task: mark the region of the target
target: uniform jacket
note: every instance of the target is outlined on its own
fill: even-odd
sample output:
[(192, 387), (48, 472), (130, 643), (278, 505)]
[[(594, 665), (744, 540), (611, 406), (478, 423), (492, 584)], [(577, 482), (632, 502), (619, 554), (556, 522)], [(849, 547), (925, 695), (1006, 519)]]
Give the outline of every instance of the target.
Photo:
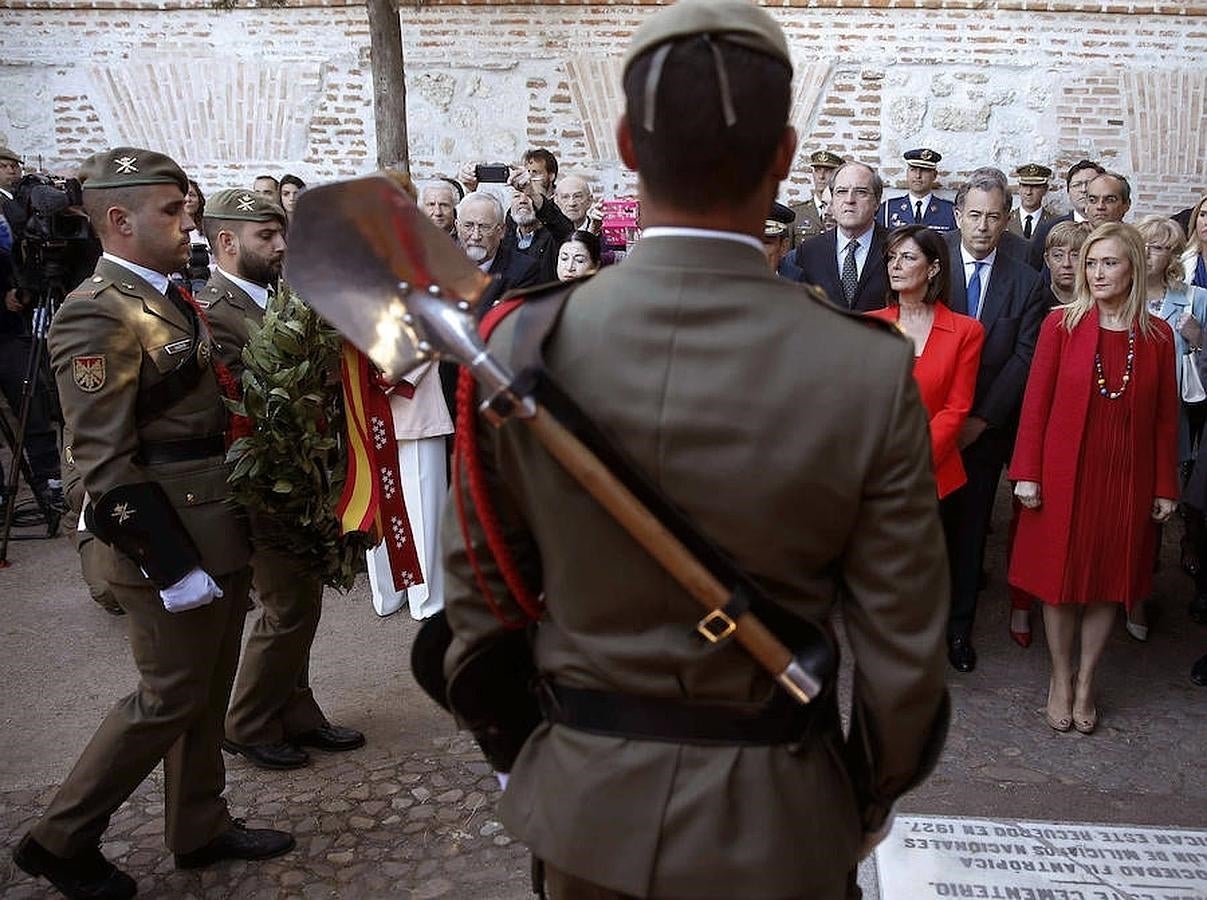
[[(836, 728), (800, 748), (679, 745), (590, 734), (560, 726), (538, 726), (515, 763), (499, 812), (504, 823), (541, 858), (570, 873), (629, 895), (725, 900), (840, 896), (855, 858), (863, 814), (841, 756), (872, 759), (870, 773), (853, 785), (859, 796), (893, 797), (914, 773), (943, 693), (943, 637), (949, 590), (924, 414), (911, 373), (913, 353), (899, 337), (831, 309), (771, 273), (761, 252), (728, 239), (661, 236), (643, 238), (621, 265), (604, 270), (573, 293), (545, 354), (552, 375), (648, 477), (782, 605), (822, 623), (840, 601), (858, 670), (853, 699), (870, 725), (845, 749)], [(480, 423), (480, 440), (502, 526), (522, 574), (544, 591), (548, 611), (534, 633), (534, 659), (545, 676), (563, 685), (666, 698), (762, 703), (773, 691), (770, 677), (738, 645), (709, 649), (691, 633), (702, 609), (515, 423), (498, 430)], [(444, 516), (447, 613), (455, 635), (445, 669), (501, 627), (477, 591), (456, 514)], [(511, 315), (496, 329), (489, 344), (506, 359), (518, 316)], [(507, 597), (493, 567), (484, 568), (497, 598)], [(477, 526), (471, 537), (481, 558), (487, 551)], [(835, 574), (848, 585), (836, 602)]]
[(807, 201), (790, 204), (789, 208), (794, 212), (795, 218), (792, 224), (792, 247), (796, 247), (806, 239), (823, 232), (824, 228), (822, 215), (817, 205), (815, 198), (811, 196)]
[[(903, 196), (882, 202), (877, 212), (876, 219), (879, 224), (890, 230), (906, 225), (914, 224), (914, 209), (909, 193)], [(931, 194), (920, 224), (938, 232), (953, 231), (956, 227), (953, 203)]]
[[(1094, 389), (1094, 364), (1099, 320), (1097, 310), (1092, 308), (1070, 334), (1062, 325), (1062, 310), (1051, 311), (1043, 323), (1009, 472), (1010, 479), (1040, 483), (1041, 507), (1021, 510), (1009, 574), (1010, 583), (1047, 602), (1063, 600), (1064, 578), (1069, 551), (1074, 502), (1082, 453), (1096, 450), (1084, 446), (1083, 436), (1089, 402)], [(1171, 331), (1164, 321), (1154, 320), (1155, 332), (1150, 338), (1138, 331), (1133, 376), (1128, 388), (1132, 412), (1130, 433), (1121, 438), (1132, 442), (1135, 478), (1130, 520), (1121, 513), (1117, 526), (1133, 535), (1132, 546), (1140, 546), (1140, 531), (1154, 528), (1150, 515), (1154, 497), (1178, 498), (1177, 443), (1178, 400), (1174, 372), (1174, 345)], [(1141, 570), (1132, 577), (1138, 593), (1127, 601), (1143, 599), (1151, 582), (1151, 557), (1137, 560)]]
[[(966, 476), (956, 439), (972, 406), (985, 330), (978, 321), (967, 316), (954, 313), (944, 303), (937, 303), (932, 328), (921, 354), (915, 358), (914, 371), (923, 403), (928, 411), (932, 454), (939, 499), (966, 483)], [(899, 317), (899, 308), (894, 306), (867, 314), (896, 324)]]
[[(834, 228), (807, 240), (799, 246), (790, 259), (803, 274), (801, 281), (820, 287), (836, 306), (847, 308), (842, 286), (837, 254), (838, 230)], [(877, 223), (874, 227), (870, 248), (861, 273), (854, 300), (849, 308), (858, 312), (884, 308), (888, 290), (885, 256), (886, 231)]]
[[(215, 578), (246, 566), (250, 550), (245, 523), (231, 504), (224, 457), (147, 466), (139, 460), (139, 445), (224, 434), (228, 415), (209, 360), (211, 340), (204, 332), (198, 336), (185, 314), (147, 282), (120, 265), (101, 258), (93, 275), (70, 294), (54, 320), (49, 336), (50, 358), (72, 442), (70, 452), (89, 497), (96, 499), (115, 486), (153, 480), (163, 485), (200, 552), (204, 569)], [(139, 421), (138, 397), (183, 362), (204, 367), (202, 378), (176, 402), (151, 419)], [(124, 585), (148, 585), (136, 563), (108, 547), (107, 581)]]
[[(986, 292), (982, 300), (979, 318), (985, 333), (973, 406), (970, 414), (986, 420), (991, 427), (1012, 432), (1018, 416), (1039, 328), (1047, 309), (1047, 297), (1038, 274), (1023, 262), (1012, 257), (999, 247)], [(945, 237), (951, 256), (951, 290), (950, 307), (955, 313), (968, 314), (967, 295), (959, 235), (958, 231)]]
[(214, 337), (216, 358), (228, 367), (237, 379), (241, 377), (244, 367), (241, 354), (249, 339), (249, 324), (262, 325), (265, 312), (244, 290), (228, 278), (221, 269), (215, 268), (206, 285), (196, 296), (197, 302), (205, 311)]
[[(1023, 212), (1021, 206), (1016, 206), (1012, 211), (1008, 221), (1008, 231), (1020, 237), (1024, 237)], [(1034, 238), (1040, 225), (1056, 216), (1045, 207), (1041, 206), (1038, 213), (1033, 214), (1032, 225), (1032, 238)]]

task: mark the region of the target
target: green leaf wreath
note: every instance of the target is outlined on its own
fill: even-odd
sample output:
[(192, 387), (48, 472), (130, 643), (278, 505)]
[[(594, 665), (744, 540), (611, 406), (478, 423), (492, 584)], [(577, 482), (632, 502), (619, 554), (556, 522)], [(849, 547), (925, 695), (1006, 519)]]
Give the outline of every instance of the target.
[(345, 591), (350, 589), (357, 573), (363, 570), (368, 537), (359, 533), (343, 535), (334, 511), (342, 490), (346, 467), (343, 403), (339, 385), (341, 337), (283, 283), (269, 303), (262, 326), (250, 323), (249, 340), (243, 352), (242, 401), (229, 403), (232, 411), (251, 420), (252, 433), (233, 442), (227, 456), (235, 464), (230, 479), (235, 500), (249, 509), (254, 520), (257, 540), (298, 558), (329, 586)]

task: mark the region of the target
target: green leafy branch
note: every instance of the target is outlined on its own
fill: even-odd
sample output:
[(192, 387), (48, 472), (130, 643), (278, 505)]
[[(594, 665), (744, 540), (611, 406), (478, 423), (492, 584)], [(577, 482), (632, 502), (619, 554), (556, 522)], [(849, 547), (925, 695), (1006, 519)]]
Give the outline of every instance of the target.
[(235, 499), (251, 511), (257, 539), (280, 551), (296, 557), (335, 589), (350, 590), (357, 573), (363, 570), (368, 537), (361, 534), (342, 535), (334, 510), (341, 493), (346, 469), (343, 404), (338, 381), (341, 337), (283, 283), (270, 303), (261, 326), (251, 325), (248, 342), (243, 352), (242, 401), (229, 403), (233, 413), (247, 416), (253, 426), (251, 435), (235, 440), (227, 455), (235, 464), (230, 479)]

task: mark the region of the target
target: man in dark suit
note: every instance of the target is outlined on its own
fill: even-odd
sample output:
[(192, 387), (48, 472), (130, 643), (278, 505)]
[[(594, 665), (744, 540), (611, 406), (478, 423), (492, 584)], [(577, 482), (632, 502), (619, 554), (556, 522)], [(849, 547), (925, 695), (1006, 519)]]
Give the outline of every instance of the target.
[(1103, 167), (1097, 163), (1089, 160), (1082, 160), (1070, 168), (1066, 177), (1067, 194), (1073, 208), (1069, 213), (1043, 221), (1036, 230), (1031, 240), (1027, 261), (1037, 271), (1042, 270), (1044, 249), (1048, 232), (1058, 223), (1066, 221), (1087, 221), (1088, 186), (1094, 179), (1105, 171)]
[(539, 283), (539, 268), (536, 261), (522, 254), (513, 252), (502, 245), (505, 228), (505, 219), (502, 204), (492, 194), (476, 191), (468, 194), (458, 205), (456, 226), (461, 244), (469, 257), (485, 272), (494, 278), (494, 287), (498, 296), (512, 289), (532, 286)]
[(525, 188), (516, 190), (506, 219), (501, 248), (508, 256), (521, 255), (535, 261), (538, 270), (537, 283), (557, 281), (557, 257), (560, 246), (574, 232), (573, 224), (554, 202), (540, 194), (527, 178), (527, 172), (522, 169), (517, 178), (524, 178)]
[(888, 287), (885, 248), (886, 232), (874, 219), (883, 191), (883, 183), (873, 169), (861, 163), (846, 162), (835, 174), (832, 184), (832, 209), (838, 227), (802, 242), (791, 259), (800, 272), (796, 280), (813, 284), (823, 289), (834, 305), (859, 312), (885, 307)]
[(1047, 307), (1038, 274), (1025, 263), (999, 248), (1010, 215), (1011, 197), (1006, 177), (999, 169), (977, 169), (956, 195), (956, 217), (960, 230), (945, 236), (951, 255), (951, 309), (981, 320), (985, 335), (973, 406), (959, 437), (968, 482), (941, 502), (952, 578), (952, 605), (948, 628), (948, 659), (958, 671), (969, 672), (975, 668), (976, 656), (971, 637), (987, 532), (1000, 474), (1008, 459), (1037, 334)]

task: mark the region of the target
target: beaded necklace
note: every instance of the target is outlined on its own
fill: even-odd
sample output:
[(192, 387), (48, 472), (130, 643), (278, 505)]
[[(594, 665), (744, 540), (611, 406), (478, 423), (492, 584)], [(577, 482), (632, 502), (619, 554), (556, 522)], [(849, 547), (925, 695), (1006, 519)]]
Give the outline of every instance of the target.
[(1135, 328), (1128, 328), (1128, 347), (1125, 370), (1119, 390), (1113, 392), (1108, 389), (1100, 351), (1096, 351), (1095, 358), (1095, 370), (1097, 389), (1101, 396), (1109, 400), (1119, 399), (1126, 391), (1129, 385), (1134, 368), (1135, 350)]

